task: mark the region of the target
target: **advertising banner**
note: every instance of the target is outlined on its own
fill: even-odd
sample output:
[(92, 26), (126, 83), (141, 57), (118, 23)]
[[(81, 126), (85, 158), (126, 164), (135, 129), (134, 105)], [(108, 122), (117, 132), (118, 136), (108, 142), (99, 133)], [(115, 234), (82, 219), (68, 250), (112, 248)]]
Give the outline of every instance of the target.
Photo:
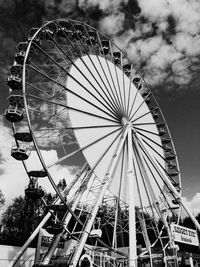
[(175, 224), (171, 224), (171, 227), (172, 235), (175, 241), (191, 245), (198, 246), (199, 246), (199, 242), (197, 232), (196, 230), (191, 229)]
[[(54, 239), (53, 235), (49, 234), (45, 229), (41, 228), (39, 233), (38, 242), (37, 246), (36, 251), (35, 263), (38, 264), (43, 257), (47, 251), (52, 242), (53, 238)], [(61, 238), (60, 242), (59, 242), (57, 247), (54, 253), (54, 255), (65, 258), (70, 254), (73, 249), (77, 244), (77, 241), (71, 239), (67, 241), (65, 241)]]

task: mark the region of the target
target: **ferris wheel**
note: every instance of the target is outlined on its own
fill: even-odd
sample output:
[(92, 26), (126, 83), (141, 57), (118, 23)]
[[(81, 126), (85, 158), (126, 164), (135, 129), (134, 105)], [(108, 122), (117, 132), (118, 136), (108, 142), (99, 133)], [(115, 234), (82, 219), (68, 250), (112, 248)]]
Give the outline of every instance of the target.
[[(67, 264), (77, 266), (85, 257), (99, 266), (99, 259), (106, 262), (132, 266), (136, 266), (137, 259), (149, 258), (151, 265), (154, 251), (160, 251), (165, 259), (171, 254), (175, 255), (177, 250), (171, 234), (170, 224), (179, 222), (182, 204), (181, 196), (181, 179), (177, 156), (169, 130), (161, 110), (151, 91), (128, 57), (108, 38), (89, 25), (69, 19), (59, 19), (44, 23), (40, 28), (32, 28), (29, 33), (27, 42), (20, 42), (16, 48), (15, 60), (8, 77), (9, 94), (9, 106), (4, 115), (12, 124), (15, 142), (10, 154), (17, 160), (22, 161), (30, 181), (25, 193), (30, 198), (36, 199), (44, 197), (47, 179), (58, 196), (57, 201), (48, 207), (49, 212), (32, 234), (31, 240), (52, 216), (52, 221), (45, 229), (55, 236), (50, 247), (38, 264), (49, 264), (61, 236), (65, 241), (71, 238), (76, 241), (73, 252), (65, 257)], [(58, 181), (63, 178), (66, 169), (66, 177), (67, 187), (61, 192), (57, 186)], [(13, 266), (29, 244), (29, 239), (14, 260)], [(32, 162), (33, 153), (39, 164), (35, 168)], [(54, 158), (50, 156), (53, 150)]]

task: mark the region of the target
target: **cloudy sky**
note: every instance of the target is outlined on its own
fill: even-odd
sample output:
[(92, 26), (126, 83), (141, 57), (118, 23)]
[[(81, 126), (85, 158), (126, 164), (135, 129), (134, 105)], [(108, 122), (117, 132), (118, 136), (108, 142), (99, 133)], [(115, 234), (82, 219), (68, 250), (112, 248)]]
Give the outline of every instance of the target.
[[(90, 9), (96, 10), (102, 15), (98, 20), (98, 29), (102, 32), (111, 37), (120, 48), (127, 53), (128, 57), (132, 60), (137, 70), (142, 74), (154, 93), (167, 121), (176, 149), (182, 174), (182, 179), (183, 195), (194, 212), (200, 211), (200, 110), (199, 106), (200, 102), (200, 0), (106, 0), (78, 0), (78, 7), (85, 12)], [(9, 124), (5, 120), (3, 114), (6, 107), (6, 98), (9, 93), (4, 93), (1, 99), (0, 112), (0, 187), (8, 201), (24, 192), (24, 187), (28, 182), (24, 169), (21, 163), (10, 157), (10, 149), (14, 142)], [(47, 155), (52, 159), (57, 158), (56, 152), (52, 150)], [(65, 170), (61, 169), (54, 169), (55, 172), (63, 172), (63, 176), (67, 176)], [(62, 0), (63, 8), (68, 8), (64, 4)], [(49, 1), (52, 5), (55, 1)], [(33, 156), (33, 162), (35, 162), (34, 153)]]

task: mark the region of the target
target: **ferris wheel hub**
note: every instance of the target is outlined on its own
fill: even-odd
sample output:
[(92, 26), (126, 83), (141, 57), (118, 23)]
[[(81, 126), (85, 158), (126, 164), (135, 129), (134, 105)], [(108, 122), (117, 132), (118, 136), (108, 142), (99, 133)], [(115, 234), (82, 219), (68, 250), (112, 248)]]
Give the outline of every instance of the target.
[(128, 118), (123, 116), (121, 119), (121, 122), (122, 126), (126, 126), (126, 127), (130, 125), (130, 123), (128, 119)]

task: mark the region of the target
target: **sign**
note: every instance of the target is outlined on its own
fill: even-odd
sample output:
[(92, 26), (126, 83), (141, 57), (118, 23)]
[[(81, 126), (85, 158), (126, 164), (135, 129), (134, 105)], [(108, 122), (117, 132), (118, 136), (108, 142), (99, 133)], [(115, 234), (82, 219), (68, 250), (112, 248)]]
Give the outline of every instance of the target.
[[(48, 233), (45, 229), (41, 228), (39, 232), (38, 242), (36, 250), (35, 264), (38, 264), (48, 250), (49, 246), (51, 245), (52, 241), (54, 238), (54, 236)], [(54, 255), (61, 257), (67, 257), (67, 255), (69, 255), (72, 249), (77, 245), (77, 241), (72, 239), (65, 241), (62, 239), (61, 239), (58, 244), (56, 249), (54, 253)]]
[(199, 246), (199, 242), (197, 232), (196, 230), (191, 229), (175, 224), (171, 224), (171, 227), (172, 237), (175, 239), (173, 240), (181, 243), (189, 244), (190, 245)]

